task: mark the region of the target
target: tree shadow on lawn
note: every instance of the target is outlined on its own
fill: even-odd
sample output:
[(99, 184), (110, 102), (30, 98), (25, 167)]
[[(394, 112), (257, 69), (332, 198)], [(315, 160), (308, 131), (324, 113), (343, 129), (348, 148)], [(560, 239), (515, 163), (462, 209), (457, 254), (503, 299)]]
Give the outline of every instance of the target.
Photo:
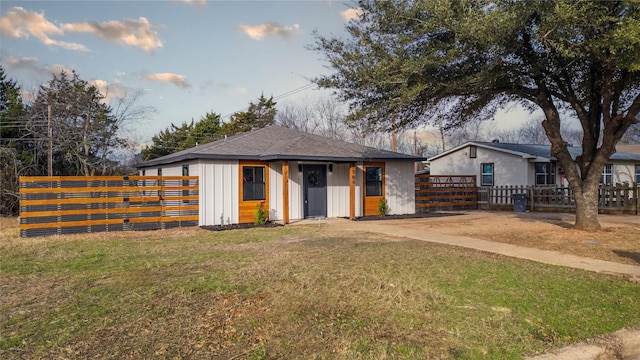
[(566, 229), (570, 229), (574, 227), (575, 223), (575, 214), (573, 213), (542, 212), (530, 212), (520, 212), (516, 213), (516, 217), (522, 221), (533, 222), (544, 222), (552, 225), (556, 225), (562, 228)]
[(354, 220), (358, 221), (383, 220), (411, 219), (418, 218), (425, 218), (444, 217), (466, 215), (463, 213), (454, 213), (446, 212), (448, 213), (431, 212), (426, 213), (413, 214), (397, 215), (391, 215), (379, 216), (381, 215), (373, 216), (367, 216), (359, 217)]
[(627, 258), (632, 260), (639, 264), (640, 264), (640, 253), (636, 252), (632, 252), (620, 250), (613, 250), (613, 252), (617, 255), (621, 257)]

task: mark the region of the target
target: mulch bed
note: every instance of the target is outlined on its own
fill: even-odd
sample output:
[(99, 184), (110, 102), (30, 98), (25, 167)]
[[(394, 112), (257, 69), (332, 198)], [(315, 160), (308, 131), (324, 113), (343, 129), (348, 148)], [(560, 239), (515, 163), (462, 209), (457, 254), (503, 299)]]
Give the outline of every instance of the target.
[(279, 227), (284, 225), (272, 222), (268, 222), (263, 225), (257, 225), (252, 223), (236, 224), (222, 225), (218, 225), (200, 226), (200, 228), (211, 231), (220, 231), (240, 229), (259, 228), (270, 228)]
[[(426, 218), (443, 217), (465, 215), (462, 213), (447, 213), (429, 212), (431, 213), (416, 214), (396, 215), (376, 216), (369, 216), (356, 218), (355, 221), (385, 220), (405, 219), (420, 218)], [(271, 228), (283, 226), (285, 225), (273, 222), (272, 222), (268, 222), (263, 225), (258, 225), (251, 223), (238, 224), (218, 225), (200, 226), (200, 228), (211, 231), (220, 231), (240, 229), (259, 228)]]

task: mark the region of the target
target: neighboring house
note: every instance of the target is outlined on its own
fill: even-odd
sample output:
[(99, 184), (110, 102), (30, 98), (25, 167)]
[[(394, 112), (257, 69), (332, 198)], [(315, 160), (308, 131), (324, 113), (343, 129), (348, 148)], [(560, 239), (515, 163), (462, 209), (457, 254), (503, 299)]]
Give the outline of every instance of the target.
[(200, 225), (214, 225), (248, 223), (254, 222), (254, 211), (261, 202), (269, 210), (270, 220), (287, 223), (291, 220), (319, 217), (344, 217), (352, 219), (363, 216), (378, 215), (378, 206), (382, 199), (386, 199), (390, 214), (415, 214), (414, 163), (425, 159), (418, 157), (372, 148), (302, 132), (279, 126), (271, 126), (237, 135), (138, 164), (139, 173), (150, 176), (193, 175), (199, 176)]
[[(550, 154), (550, 145), (534, 145), (486, 142), (469, 142), (432, 157), (428, 160), (432, 175), (476, 175), (478, 186), (528, 185), (547, 186), (559, 185), (566, 186), (567, 182), (560, 164)], [(600, 183), (607, 184), (640, 183), (640, 153), (618, 151), (612, 156), (603, 170)], [(574, 158), (581, 153), (581, 147), (569, 147), (569, 151)]]

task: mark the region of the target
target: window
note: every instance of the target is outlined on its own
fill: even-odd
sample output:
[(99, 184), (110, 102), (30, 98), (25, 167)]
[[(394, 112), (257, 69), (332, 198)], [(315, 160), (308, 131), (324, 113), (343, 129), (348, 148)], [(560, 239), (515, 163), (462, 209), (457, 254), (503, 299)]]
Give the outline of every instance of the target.
[(142, 172), (141, 176), (142, 174), (142, 176), (146, 176), (146, 170), (143, 169)]
[(636, 164), (635, 167), (635, 181), (637, 185), (640, 185), (640, 164)]
[[(189, 169), (188, 165), (183, 165), (182, 170), (182, 176), (189, 176)], [(190, 195), (189, 190), (183, 190), (182, 192), (182, 196), (186, 197)], [(182, 182), (182, 186), (189, 186), (189, 180), (183, 180)], [(186, 203), (190, 201), (185, 199), (185, 200), (182, 201)]]
[(470, 145), (469, 150), (469, 158), (476, 158), (477, 156), (477, 146), (473, 145)]
[(265, 166), (242, 166), (243, 186), (243, 201), (260, 200), (264, 200), (266, 199), (265, 195), (266, 191), (265, 180)]
[(535, 163), (535, 173), (536, 185), (555, 185), (555, 163)]
[(484, 163), (482, 164), (481, 165), (481, 186), (493, 186), (494, 182), (494, 164), (492, 163)]
[(157, 172), (157, 176), (162, 176), (162, 168), (158, 168)]
[(603, 170), (603, 172), (600, 179), (600, 184), (604, 185), (608, 185), (612, 184), (612, 164), (606, 164)]
[(365, 196), (383, 196), (382, 192), (383, 176), (382, 167), (371, 166), (373, 167), (366, 167), (366, 182), (365, 187), (366, 185)]

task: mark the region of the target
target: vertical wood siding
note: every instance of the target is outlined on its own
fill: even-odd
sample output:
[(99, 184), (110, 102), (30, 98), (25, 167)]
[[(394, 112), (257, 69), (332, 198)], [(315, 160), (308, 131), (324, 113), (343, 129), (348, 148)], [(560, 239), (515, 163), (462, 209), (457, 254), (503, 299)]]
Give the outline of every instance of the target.
[(270, 184), (269, 191), (270, 191), (269, 198), (270, 199), (269, 206), (269, 220), (276, 221), (283, 219), (283, 197), (282, 174), (282, 162), (271, 162), (268, 169), (269, 173), (269, 180)]
[(216, 225), (237, 224), (239, 221), (238, 206), (239, 202), (238, 173), (238, 161), (234, 160), (201, 160), (199, 164), (198, 174), (200, 177), (200, 202), (201, 206), (200, 217), (200, 225)]
[(327, 215), (329, 218), (336, 217), (349, 217), (349, 202), (350, 198), (349, 187), (349, 163), (332, 164), (333, 171), (331, 172), (327, 171)]
[(387, 162), (385, 170), (386, 174), (386, 190), (385, 197), (386, 197), (390, 215), (411, 214), (415, 214), (415, 191), (414, 166), (414, 162), (398, 161)]
[(303, 197), (302, 178), (302, 172), (300, 172), (298, 168), (299, 162), (291, 161), (289, 166), (290, 178), (289, 186), (290, 196), (290, 219), (295, 220), (303, 219), (304, 215)]

